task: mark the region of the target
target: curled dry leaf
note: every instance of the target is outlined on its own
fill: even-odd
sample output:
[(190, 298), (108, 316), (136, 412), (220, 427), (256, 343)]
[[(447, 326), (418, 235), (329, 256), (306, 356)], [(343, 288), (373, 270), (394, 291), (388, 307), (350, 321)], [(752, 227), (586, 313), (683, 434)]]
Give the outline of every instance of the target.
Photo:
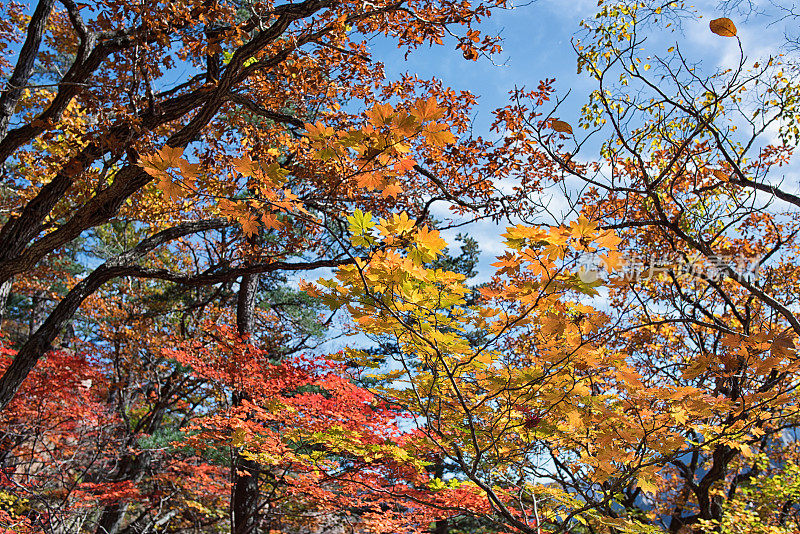
[(731, 19), (723, 17), (724, 18), (718, 18), (710, 21), (709, 26), (711, 31), (719, 36), (728, 37), (735, 37), (737, 34), (737, 30), (735, 25)]
[(571, 134), (573, 133), (572, 127), (566, 122), (554, 118), (551, 122), (551, 127), (557, 132)]

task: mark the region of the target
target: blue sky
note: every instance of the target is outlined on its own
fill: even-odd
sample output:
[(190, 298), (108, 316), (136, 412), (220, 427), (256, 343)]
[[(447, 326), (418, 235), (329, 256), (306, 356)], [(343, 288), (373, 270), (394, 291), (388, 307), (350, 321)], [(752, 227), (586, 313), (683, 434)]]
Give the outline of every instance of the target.
[[(576, 73), (576, 64), (570, 40), (579, 27), (580, 20), (594, 16), (597, 8), (596, 0), (537, 0), (530, 4), (507, 10), (495, 10), (490, 18), (484, 20), (479, 29), (486, 34), (500, 34), (503, 39), (503, 52), (492, 60), (482, 57), (477, 61), (466, 61), (452, 40), (441, 46), (419, 49), (404, 59), (404, 53), (390, 44), (374, 43), (375, 55), (384, 61), (387, 77), (392, 79), (405, 72), (417, 74), (422, 78), (436, 77), (455, 90), (468, 90), (479, 97), (474, 134), (490, 138), (489, 126), (492, 120), (492, 111), (509, 103), (509, 92), (516, 87), (535, 87), (545, 78), (556, 78), (556, 86), (560, 93), (572, 88), (570, 100), (574, 102), (575, 118), (583, 100), (591, 89), (590, 81)], [(488, 280), (494, 270), (490, 265), (502, 251), (501, 237), (502, 229), (492, 224), (483, 223), (462, 230), (478, 239), (482, 252), (478, 281)], [(440, 203), (434, 214), (446, 215), (446, 206)], [(445, 239), (452, 244), (456, 231), (444, 233)]]
[[(475, 128), (476, 135), (490, 136), (488, 129), (491, 119), (491, 110), (508, 104), (508, 92), (516, 86), (535, 87), (543, 78), (556, 78), (555, 88), (561, 96), (569, 89), (570, 95), (557, 115), (572, 124), (577, 124), (581, 107), (594, 86), (587, 76), (576, 73), (576, 61), (571, 42), (580, 28), (580, 20), (593, 18), (598, 9), (596, 0), (539, 0), (511, 10), (497, 10), (480, 27), (484, 33), (501, 33), (504, 39), (503, 52), (493, 63), (484, 57), (474, 62), (464, 60), (453, 44), (419, 50), (404, 60), (403, 53), (378, 43), (376, 57), (384, 58), (387, 74), (390, 79), (402, 72), (411, 72), (423, 77), (436, 77), (455, 90), (468, 90), (480, 96)], [(721, 68), (732, 67), (738, 63), (739, 49), (736, 40), (713, 35), (707, 25), (712, 18), (727, 16), (735, 21), (745, 54), (752, 61), (778, 53), (786, 31), (792, 31), (792, 19), (766, 27), (767, 20), (774, 20), (775, 6), (770, 0), (748, 2), (757, 9), (752, 12), (737, 11), (735, 2), (701, 1), (692, 4), (702, 18), (686, 20), (679, 30), (670, 29), (648, 35), (648, 47), (662, 54), (676, 42), (689, 60), (702, 62), (701, 71), (709, 73)], [(479, 240), (482, 251), (479, 281), (487, 280), (494, 268), (489, 266), (503, 249), (499, 235), (502, 229), (490, 224), (478, 224), (469, 228), (468, 232)], [(597, 146), (590, 146), (581, 152), (584, 158), (596, 157)], [(444, 233), (450, 243), (455, 232)]]
[[(509, 10), (497, 10), (479, 27), (486, 34), (500, 33), (504, 39), (503, 52), (494, 65), (485, 58), (472, 62), (467, 61), (451, 46), (434, 47), (411, 55), (406, 62), (399, 52), (386, 62), (386, 70), (390, 78), (400, 72), (409, 71), (417, 73), (422, 77), (436, 76), (455, 89), (468, 90), (481, 96), (482, 115), (488, 116), (490, 110), (507, 103), (507, 93), (515, 86), (534, 86), (543, 78), (556, 78), (558, 90), (572, 89), (576, 120), (579, 107), (592, 86), (585, 75), (578, 75), (571, 40), (578, 30), (580, 21), (594, 17), (598, 9), (596, 0), (534, 0), (529, 4)], [(716, 37), (708, 29), (709, 19), (725, 16), (734, 18), (746, 55), (754, 59), (777, 51), (786, 30), (791, 30), (794, 21), (789, 20), (764, 28), (769, 12), (762, 16), (727, 10), (723, 4), (735, 4), (730, 0), (724, 2), (701, 0), (692, 4), (703, 18), (686, 22), (679, 32), (666, 31), (662, 34), (647, 36), (654, 45), (665, 48), (677, 42), (708, 68), (731, 64), (739, 56), (736, 40)], [(776, 12), (770, 0), (748, 2), (757, 8)], [(384, 58), (392, 51), (381, 48), (379, 56)]]
[(480, 96), (480, 110), (477, 122), (479, 128), (488, 126), (491, 110), (506, 104), (508, 93), (515, 86), (536, 86), (543, 78), (556, 78), (559, 86), (564, 88), (582, 85), (584, 90), (589, 89), (584, 78), (577, 76), (570, 40), (581, 19), (593, 16), (597, 2), (590, 0), (538, 0), (528, 5), (510, 10), (495, 10), (490, 18), (485, 20), (479, 28), (486, 34), (500, 34), (503, 38), (503, 53), (494, 59), (495, 64), (483, 57), (476, 62), (466, 61), (450, 42), (443, 46), (419, 50), (403, 62), (403, 53), (381, 47), (380, 57), (386, 57), (386, 73), (391, 79), (398, 73), (407, 71), (419, 74), (422, 78), (435, 76), (456, 90), (468, 90)]

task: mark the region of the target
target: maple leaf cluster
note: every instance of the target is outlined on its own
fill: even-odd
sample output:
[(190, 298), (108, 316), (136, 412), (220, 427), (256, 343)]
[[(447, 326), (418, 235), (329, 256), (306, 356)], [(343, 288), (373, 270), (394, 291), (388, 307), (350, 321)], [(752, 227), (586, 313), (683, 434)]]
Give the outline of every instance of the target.
[[(599, 1), (596, 16), (581, 23), (574, 50), (579, 69), (595, 86), (582, 110), (569, 110), (553, 79), (511, 91), (508, 105), (495, 111), (489, 138), (473, 132), (476, 96), (412, 74), (389, 78), (370, 44), (380, 35), (411, 54), (422, 45), (453, 45), (469, 62), (501, 52), (499, 39), (478, 28), (505, 0), (461, 1), (140, 2), (41, 0), (27, 7), (0, 1), (0, 50), (14, 50), (14, 60), (0, 56), (0, 161), (3, 165), (0, 220), (0, 526), (4, 532), (127, 534), (151, 532), (252, 534), (341, 532), (386, 534), (796, 532), (800, 525), (800, 361), (797, 357), (800, 199), (790, 185), (800, 124), (800, 89), (791, 33), (786, 54), (748, 60), (733, 10), (702, 23), (700, 13), (679, 2)], [(736, 68), (707, 71), (680, 42), (661, 51), (657, 36), (678, 39), (698, 27), (739, 61)], [(476, 283), (472, 279), (482, 264), (472, 222), (495, 222), (502, 250)], [(796, 15), (778, 4), (777, 11), (767, 29)], [(460, 254), (447, 248), (455, 229), (464, 232)]]

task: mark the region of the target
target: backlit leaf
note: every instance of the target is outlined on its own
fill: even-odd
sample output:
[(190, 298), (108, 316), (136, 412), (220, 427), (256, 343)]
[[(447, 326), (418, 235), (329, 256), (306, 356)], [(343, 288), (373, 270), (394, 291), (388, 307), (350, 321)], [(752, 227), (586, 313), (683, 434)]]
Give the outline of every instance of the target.
[(725, 37), (735, 37), (737, 34), (737, 28), (731, 19), (724, 17), (720, 18), (714, 19), (709, 22), (710, 30), (717, 35)]

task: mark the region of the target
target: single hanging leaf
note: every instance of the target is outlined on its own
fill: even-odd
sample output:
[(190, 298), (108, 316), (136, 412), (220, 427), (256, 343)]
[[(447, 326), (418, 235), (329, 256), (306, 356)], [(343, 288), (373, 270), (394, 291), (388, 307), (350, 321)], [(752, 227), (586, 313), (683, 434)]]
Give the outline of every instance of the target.
[(737, 34), (737, 29), (731, 19), (725, 17), (716, 19), (710, 21), (709, 26), (711, 31), (719, 36), (728, 37), (735, 37)]
[(722, 170), (716, 169), (714, 169), (710, 172), (718, 179), (724, 182), (728, 182), (730, 178), (728, 173)]
[(572, 134), (573, 131), (570, 125), (566, 122), (554, 118), (551, 122), (551, 126), (556, 132), (563, 133)]

